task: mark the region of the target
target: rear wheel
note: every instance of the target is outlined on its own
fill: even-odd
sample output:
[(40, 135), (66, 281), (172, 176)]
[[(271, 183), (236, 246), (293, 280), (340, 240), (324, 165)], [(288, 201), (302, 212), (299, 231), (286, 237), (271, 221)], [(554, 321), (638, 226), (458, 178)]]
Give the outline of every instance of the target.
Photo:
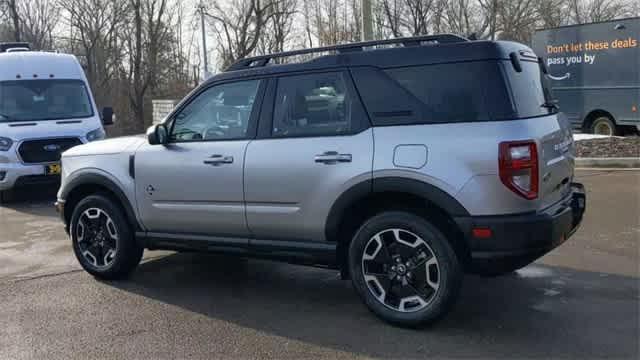
[(618, 134), (618, 130), (616, 125), (612, 118), (608, 116), (600, 116), (593, 121), (591, 125), (591, 133), (599, 135), (614, 136)]
[(461, 285), (462, 270), (454, 251), (445, 237), (437, 228), (425, 220), (410, 213), (400, 212), (385, 212), (370, 219), (359, 229), (350, 246), (349, 255), (349, 264), (354, 287), (370, 310), (386, 321), (403, 326), (415, 326), (424, 325), (434, 321), (446, 314), (455, 302)]
[(130, 226), (124, 217), (121, 208), (108, 197), (101, 195), (91, 195), (80, 201), (73, 211), (70, 230), (73, 247), (76, 257), (85, 270), (96, 277), (104, 279), (118, 279), (126, 277), (133, 271), (140, 261), (143, 253), (143, 248), (136, 243)]

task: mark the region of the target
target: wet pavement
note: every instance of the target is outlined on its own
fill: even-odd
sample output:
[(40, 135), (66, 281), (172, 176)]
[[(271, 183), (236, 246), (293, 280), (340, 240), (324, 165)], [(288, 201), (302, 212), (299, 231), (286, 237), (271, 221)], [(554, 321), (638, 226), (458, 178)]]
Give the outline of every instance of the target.
[(577, 178), (587, 186), (589, 204), (583, 227), (567, 243), (527, 268), (508, 276), (492, 279), (466, 276), (459, 302), (449, 316), (429, 329), (411, 330), (396, 328), (377, 320), (361, 303), (348, 282), (338, 280), (336, 272), (264, 261), (191, 254), (147, 252), (145, 261), (129, 281), (101, 282), (78, 270), (70, 245), (52, 207), (53, 196), (32, 191), (19, 195), (19, 200), (0, 209), (0, 359), (9, 358), (263, 358), (343, 358), (366, 357), (397, 358), (536, 358), (559, 357), (584, 358), (638, 358), (640, 330), (640, 171), (582, 171)]

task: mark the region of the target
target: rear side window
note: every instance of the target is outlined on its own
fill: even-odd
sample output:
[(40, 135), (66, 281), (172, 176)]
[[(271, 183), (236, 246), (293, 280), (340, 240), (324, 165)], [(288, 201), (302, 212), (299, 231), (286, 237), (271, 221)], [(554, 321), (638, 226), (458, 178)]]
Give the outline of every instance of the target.
[(507, 95), (500, 83), (501, 76), (495, 63), (489, 62), (464, 62), (466, 63), (446, 64), (390, 69), (385, 71), (388, 75), (419, 100), (423, 106), (422, 118), (428, 122), (438, 123), (443, 122), (470, 122), (500, 119), (513, 115), (513, 111), (505, 100)]
[(356, 68), (352, 70), (357, 86), (374, 125), (378, 126), (393, 125), (428, 124), (467, 122), (498, 121), (547, 115), (552, 111), (550, 93), (544, 86), (538, 63), (523, 61), (523, 72), (517, 73), (509, 61), (493, 60), (478, 61), (393, 68), (383, 70), (372, 68)]
[(374, 124), (379, 126), (390, 125), (427, 124), (486, 121), (512, 119), (516, 114), (509, 97), (498, 61), (476, 61), (468, 62), (404, 67), (381, 70), (373, 69), (353, 69), (356, 83)]
[(282, 77), (278, 79), (273, 120), (272, 136), (276, 137), (317, 136), (328, 136), (349, 134), (356, 128), (360, 126), (364, 113), (343, 71), (330, 73), (316, 73)]

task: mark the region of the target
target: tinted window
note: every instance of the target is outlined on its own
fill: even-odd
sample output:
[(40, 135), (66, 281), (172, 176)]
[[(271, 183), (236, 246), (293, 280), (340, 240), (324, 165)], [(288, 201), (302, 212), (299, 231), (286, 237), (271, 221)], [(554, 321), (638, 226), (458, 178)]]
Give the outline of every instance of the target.
[(272, 135), (277, 137), (290, 136), (318, 136), (337, 135), (350, 133), (358, 111), (356, 107), (355, 98), (348, 89), (347, 82), (342, 72), (282, 77), (278, 81), (273, 122)]
[(546, 80), (541, 77), (541, 71), (537, 62), (521, 61), (522, 67), (522, 72), (516, 72), (511, 63), (504, 61), (503, 66), (507, 75), (511, 96), (514, 106), (517, 110), (518, 116), (522, 118), (546, 115), (553, 111), (553, 108), (542, 106), (549, 101), (552, 101), (551, 97), (551, 93)]
[(419, 66), (391, 69), (385, 70), (386, 74), (417, 99), (421, 106), (413, 111), (419, 112), (419, 123), (466, 122), (497, 120), (514, 117), (514, 110), (509, 102), (508, 97), (497, 62), (486, 61), (484, 62), (472, 62)]
[(198, 95), (175, 116), (171, 137), (172, 141), (226, 140), (231, 139), (241, 139), (246, 138), (253, 107), (261, 80), (253, 80), (214, 86), (208, 89)]
[(0, 122), (31, 120), (50, 120), (93, 117), (93, 108), (85, 84), (78, 80), (18, 80), (0, 82)]

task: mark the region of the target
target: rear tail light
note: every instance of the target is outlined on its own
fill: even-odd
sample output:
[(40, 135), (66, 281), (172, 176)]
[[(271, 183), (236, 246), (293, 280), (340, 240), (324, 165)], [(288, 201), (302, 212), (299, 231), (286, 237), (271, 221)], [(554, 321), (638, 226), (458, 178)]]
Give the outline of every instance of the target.
[(539, 169), (537, 147), (535, 141), (519, 141), (517, 142), (506, 142), (500, 143), (499, 150), (499, 173), (501, 181), (505, 186), (518, 195), (528, 200), (532, 200), (538, 198), (539, 182)]

